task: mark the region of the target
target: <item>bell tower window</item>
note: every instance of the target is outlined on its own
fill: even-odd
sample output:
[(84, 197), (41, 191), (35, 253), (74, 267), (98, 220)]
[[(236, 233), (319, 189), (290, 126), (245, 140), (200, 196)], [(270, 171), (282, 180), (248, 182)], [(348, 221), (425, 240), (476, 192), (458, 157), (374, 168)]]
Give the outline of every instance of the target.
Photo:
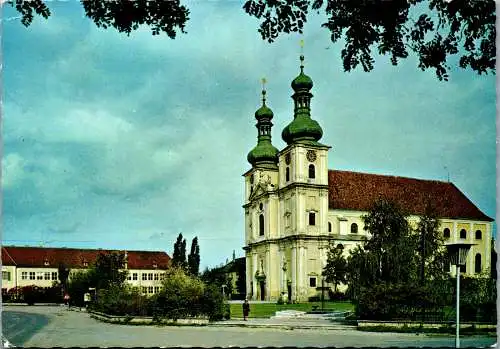
[(315, 224), (315, 212), (309, 212), (309, 224), (310, 226), (314, 226)]
[(289, 182), (290, 180), (290, 171), (289, 167), (286, 167), (285, 174), (285, 178), (286, 182)]
[(261, 214), (259, 216), (259, 236), (263, 236), (264, 234), (264, 216), (265, 215)]
[(310, 179), (314, 179), (315, 177), (315, 168), (313, 164), (309, 165), (309, 172), (308, 170), (309, 177)]
[(328, 232), (332, 232), (332, 226), (331, 222), (328, 222)]

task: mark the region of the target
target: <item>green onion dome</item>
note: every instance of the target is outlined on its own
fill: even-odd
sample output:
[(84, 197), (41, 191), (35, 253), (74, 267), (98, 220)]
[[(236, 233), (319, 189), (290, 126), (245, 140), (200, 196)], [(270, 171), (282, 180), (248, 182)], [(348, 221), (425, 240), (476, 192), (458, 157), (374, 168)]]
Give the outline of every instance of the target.
[(292, 87), (294, 91), (304, 90), (308, 90), (312, 89), (313, 85), (313, 82), (311, 78), (305, 74), (304, 75), (303, 68), (304, 68), (303, 64), (304, 56), (301, 55), (300, 58), (302, 63), (300, 67), (301, 71), (299, 75), (292, 81), (291, 86)]
[(292, 122), (283, 129), (282, 134), (282, 138), (288, 145), (298, 140), (309, 140), (318, 141), (323, 136), (323, 131), (318, 122), (305, 115), (298, 115)]
[(255, 165), (258, 163), (271, 163), (276, 164), (278, 161), (278, 149), (272, 145), (271, 140), (267, 141), (260, 141), (255, 148), (251, 150), (248, 154), (247, 159), (250, 164)]

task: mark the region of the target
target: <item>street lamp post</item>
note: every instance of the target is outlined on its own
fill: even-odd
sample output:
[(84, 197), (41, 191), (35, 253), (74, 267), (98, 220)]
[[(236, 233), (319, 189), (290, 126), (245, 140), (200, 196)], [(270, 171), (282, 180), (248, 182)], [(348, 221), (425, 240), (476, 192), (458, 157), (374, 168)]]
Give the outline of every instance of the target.
[(448, 251), (451, 260), (451, 264), (456, 265), (456, 341), (455, 339), (456, 348), (460, 348), (459, 330), (460, 324), (459, 314), (460, 296), (460, 267), (466, 265), (466, 259), (468, 252), (473, 244), (467, 243), (450, 243), (445, 245)]
[(322, 289), (321, 302), (321, 307), (323, 312), (324, 310), (324, 276), (322, 276), (322, 281), (321, 285)]

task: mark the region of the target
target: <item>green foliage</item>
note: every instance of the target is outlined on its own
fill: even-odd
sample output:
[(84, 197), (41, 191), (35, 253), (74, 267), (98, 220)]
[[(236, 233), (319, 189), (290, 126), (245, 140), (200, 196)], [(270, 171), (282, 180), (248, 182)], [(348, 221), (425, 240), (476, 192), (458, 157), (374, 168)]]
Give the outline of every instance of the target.
[(412, 233), (408, 222), (406, 216), (398, 206), (393, 202), (382, 199), (374, 203), (373, 207), (367, 215), (363, 217), (365, 228), (372, 236), (364, 245), (364, 249), (366, 256), (364, 259), (365, 266), (364, 267), (374, 273), (374, 282), (399, 283), (408, 283), (416, 280), (418, 267), (417, 260), (415, 252), (417, 248), (417, 239)]
[(246, 292), (246, 273), (244, 269), (245, 265), (243, 263), (243, 270), (239, 270), (237, 273), (236, 288), (237, 292), (241, 294), (245, 294)]
[(204, 293), (204, 285), (202, 281), (185, 273), (183, 269), (179, 268), (172, 268), (167, 273), (162, 285), (162, 289), (159, 294), (155, 295), (154, 300), (155, 304), (154, 315), (158, 317), (165, 317), (173, 320), (186, 317), (198, 316), (202, 313), (201, 304)]
[(446, 252), (443, 246), (444, 240), (439, 229), (439, 221), (434, 207), (429, 203), (426, 208), (424, 215), (421, 216), (416, 229), (416, 233), (419, 238), (419, 247), (417, 250), (417, 254), (420, 266), (420, 279), (421, 283), (424, 283), (426, 279), (442, 279), (447, 277), (447, 274), (444, 270), (444, 264), (448, 262)]
[(109, 289), (102, 289), (98, 291), (97, 298), (97, 302), (91, 306), (92, 309), (101, 312), (111, 315), (122, 316), (128, 315), (143, 316), (148, 315), (151, 311), (152, 306), (151, 304), (151, 300), (141, 294), (138, 289), (129, 287), (125, 285), (121, 285), (114, 283), (109, 285)]
[(347, 261), (343, 255), (343, 248), (337, 247), (333, 244), (331, 244), (328, 251), (327, 256), (327, 261), (325, 266), (323, 270), (323, 277), (324, 275), (327, 282), (334, 283), (334, 289), (336, 293), (338, 284), (346, 282), (347, 265)]
[(477, 320), (491, 322), (496, 322), (496, 300), (497, 296), (496, 281), (493, 279), (488, 277), (487, 273), (481, 277), (466, 277), (461, 280), (461, 293), (460, 297), (461, 311), (461, 316), (464, 320), (473, 321)]
[[(228, 313), (228, 304), (225, 303), (223, 297), (219, 288), (212, 284), (208, 284), (205, 288), (203, 295), (202, 302), (202, 312), (208, 316), (210, 321), (218, 321), (223, 319)], [(229, 317), (230, 315), (230, 309), (229, 311)]]
[(89, 292), (89, 288), (93, 287), (95, 288), (97, 284), (97, 280), (99, 276), (94, 268), (90, 268), (89, 270), (81, 271), (74, 273), (69, 281), (68, 286), (68, 292), (70, 296), (73, 305), (78, 306), (84, 306), (84, 294)]
[[(390, 57), (391, 65), (396, 65), (412, 52), (418, 56), (420, 70), (434, 69), (439, 80), (448, 80), (448, 72), (451, 68), (447, 60), (458, 54), (458, 66), (464, 69), (470, 69), (479, 74), (495, 73), (496, 55), (495, 0), (467, 1), (421, 0), (401, 1), (372, 0), (368, 1), (322, 0), (298, 0), (276, 1), (247, 0), (242, 9), (251, 16), (261, 20), (259, 32), (264, 40), (272, 43), (283, 33), (302, 32), (310, 11), (323, 12), (328, 18), (321, 26), (329, 30), (332, 44), (344, 38), (345, 44), (340, 52), (344, 71), (349, 72), (361, 65), (365, 72), (373, 71), (375, 53)], [(106, 29), (111, 27), (128, 35), (143, 25), (148, 26), (154, 36), (163, 33), (174, 40), (178, 32), (185, 33), (185, 26), (189, 18), (189, 9), (178, 0), (160, 1), (112, 1), (86, 0), (81, 2), (86, 15), (99, 27)], [(6, 2), (22, 15), (21, 23), (28, 27), (36, 14), (48, 19), (51, 14), (49, 7), (42, 0), (20, 1), (10, 0)]]
[(447, 62), (450, 56), (459, 55), (458, 65), (463, 69), (469, 68), (479, 74), (495, 72), (496, 53), (495, 48), (495, 4), (494, 0), (471, 1), (416, 0), (402, 1), (373, 0), (369, 1), (321, 0), (309, 1), (305, 0), (273, 1), (247, 0), (244, 6), (245, 12), (261, 21), (259, 31), (263, 39), (272, 42), (282, 33), (302, 32), (310, 11), (318, 12), (323, 11), (327, 16), (327, 20), (321, 25), (331, 32), (330, 40), (334, 43), (343, 37), (346, 43), (341, 51), (344, 71), (349, 72), (361, 65), (365, 73), (374, 69), (374, 54), (388, 55), (393, 66), (408, 57), (409, 51), (413, 51), (419, 59), (418, 67), (422, 70), (434, 69), (439, 80), (448, 80), (448, 72), (451, 68)]
[[(189, 11), (186, 6), (180, 4), (180, 0), (158, 1), (147, 1), (143, 0), (131, 1), (110, 1), (86, 0), (81, 2), (87, 16), (99, 27), (105, 28), (114, 27), (117, 31), (126, 33), (128, 35), (133, 31), (137, 30), (141, 25), (145, 25), (149, 26), (153, 35), (158, 35), (162, 32), (174, 39), (178, 31), (185, 34), (185, 26), (189, 18)], [(47, 19), (51, 15), (50, 10), (46, 4), (41, 0), (19, 1), (8, 0), (8, 4), (15, 7), (18, 12), (22, 15), (21, 23), (27, 27), (32, 23), (35, 14), (40, 15)]]
[(172, 259), (172, 266), (175, 268), (180, 268), (187, 269), (186, 252), (186, 243), (185, 238), (184, 240), (181, 232), (178, 236), (176, 241), (174, 245), (174, 249)]
[(222, 286), (223, 285), (227, 285), (229, 280), (228, 281), (228, 276), (226, 270), (226, 269), (223, 265), (222, 267), (206, 268), (203, 273), (202, 272), (201, 278), (206, 284), (210, 284), (216, 286), (220, 291)]
[(125, 264), (125, 254), (121, 252), (113, 252), (111, 253), (100, 253), (97, 257), (95, 263), (92, 267), (95, 278), (95, 287), (98, 289), (106, 289), (113, 285), (121, 286), (126, 281), (128, 271), (124, 270)]
[(191, 250), (189, 255), (188, 256), (188, 269), (191, 274), (196, 276), (199, 274), (200, 256), (200, 251), (197, 237), (194, 237), (191, 244)]
[(59, 263), (58, 268), (58, 277), (59, 281), (63, 288), (64, 290), (66, 287), (70, 271), (70, 269), (63, 263)]

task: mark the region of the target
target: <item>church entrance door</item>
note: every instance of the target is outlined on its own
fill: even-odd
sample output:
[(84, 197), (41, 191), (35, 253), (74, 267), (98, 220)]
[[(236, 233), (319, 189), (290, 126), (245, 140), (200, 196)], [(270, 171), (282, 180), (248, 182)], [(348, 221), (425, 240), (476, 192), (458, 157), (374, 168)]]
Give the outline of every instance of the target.
[(260, 295), (261, 301), (264, 301), (265, 299), (265, 283), (264, 281), (260, 281)]

